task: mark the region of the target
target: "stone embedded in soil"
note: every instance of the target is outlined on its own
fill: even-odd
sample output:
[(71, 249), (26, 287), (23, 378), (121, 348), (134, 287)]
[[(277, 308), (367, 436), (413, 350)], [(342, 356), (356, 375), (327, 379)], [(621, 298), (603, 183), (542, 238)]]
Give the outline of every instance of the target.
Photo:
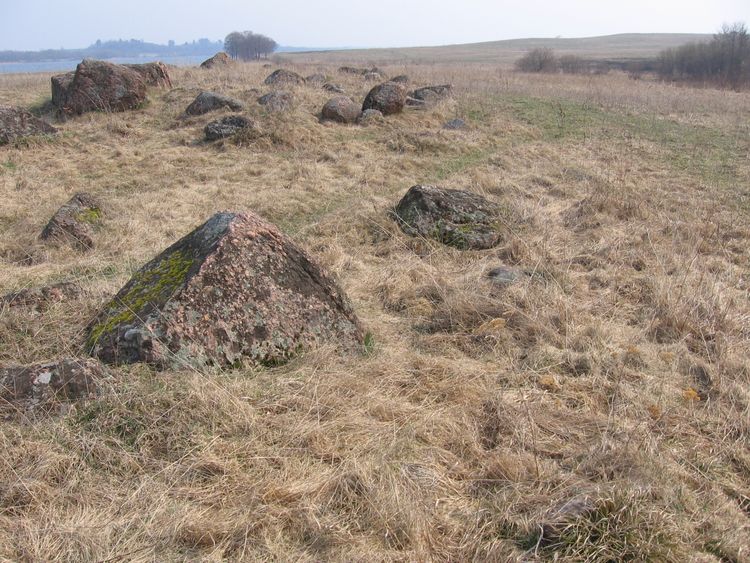
[[(125, 66), (102, 61), (86, 59), (77, 66), (73, 78), (68, 83), (67, 78), (58, 80), (57, 88), (53, 79), (52, 92), (53, 100), (60, 111), (66, 114), (80, 114), (91, 111), (121, 111), (138, 108), (146, 101), (146, 82), (139, 72)], [(67, 83), (63, 89), (59, 86), (63, 83)]]
[(317, 85), (320, 86), (324, 84), (327, 80), (325, 75), (320, 73), (315, 73), (304, 78), (307, 84)]
[(522, 269), (510, 266), (500, 266), (489, 270), (488, 276), (493, 283), (502, 286), (510, 285), (522, 279), (526, 274)]
[(35, 415), (51, 413), (68, 403), (94, 397), (99, 394), (100, 384), (105, 377), (103, 367), (95, 360), (70, 358), (54, 362), (0, 368), (0, 412), (5, 417), (16, 415)]
[(342, 350), (359, 350), (363, 337), (359, 323), (342, 291), (312, 259), (274, 226), (253, 213), (240, 214), (226, 212), (217, 214), (141, 268), (87, 328), (87, 345), (92, 354), (107, 363), (147, 362), (160, 368), (213, 365), (228, 367), (245, 362), (257, 365), (273, 365), (284, 362), (300, 351), (322, 343), (331, 343)]
[(277, 90), (267, 94), (258, 98), (258, 103), (266, 108), (269, 112), (283, 112), (289, 110), (293, 104), (294, 98), (290, 92), (281, 90)]
[(217, 68), (228, 66), (234, 63), (234, 62), (228, 54), (224, 52), (219, 52), (210, 58), (204, 61), (200, 64), (200, 68), (207, 69)]
[(305, 79), (300, 75), (292, 71), (284, 69), (278, 69), (266, 78), (264, 82), (267, 85), (300, 85), (305, 84)]
[(466, 124), (465, 120), (458, 118), (446, 122), (442, 127), (447, 130), (462, 130), (467, 128), (467, 124)]
[(94, 244), (93, 237), (93, 227), (101, 223), (103, 213), (101, 205), (92, 195), (85, 193), (79, 193), (74, 196), (55, 213), (42, 232), (40, 237), (44, 240), (67, 243), (80, 250), (87, 250), (93, 248)]
[(233, 111), (240, 111), (245, 108), (243, 103), (228, 96), (208, 91), (205, 91), (200, 93), (190, 105), (186, 108), (185, 113), (188, 115), (196, 116), (220, 109), (227, 108)]
[(349, 98), (344, 96), (341, 96), (330, 99), (322, 108), (321, 115), (323, 119), (348, 124), (355, 123), (360, 113), (360, 106)]
[(323, 89), (330, 92), (335, 93), (344, 94), (345, 90), (339, 85), (332, 83), (326, 83), (323, 85)]
[(380, 123), (384, 121), (384, 117), (382, 113), (378, 110), (373, 109), (369, 109), (360, 113), (357, 119), (357, 123), (363, 126), (366, 126), (377, 123)]
[(411, 188), (395, 208), (394, 214), (402, 230), (409, 235), (430, 238), (462, 250), (492, 248), (500, 242), (501, 236), (497, 228), (500, 210), (498, 205), (478, 195), (466, 191), (443, 189), (431, 186), (416, 185)]
[(391, 82), (387, 82), (376, 86), (369, 92), (362, 106), (362, 110), (373, 109), (379, 110), (384, 115), (389, 115), (399, 113), (403, 111), (407, 96), (406, 89), (403, 85)]
[(9, 307), (28, 307), (38, 311), (43, 311), (49, 307), (52, 303), (60, 302), (77, 297), (81, 292), (81, 288), (76, 284), (72, 282), (61, 282), (41, 287), (27, 288), (1, 296), (0, 299), (0, 304)]
[(254, 127), (254, 123), (246, 117), (235, 115), (230, 115), (213, 121), (207, 124), (204, 129), (204, 134), (207, 141), (213, 141), (234, 136), (244, 130)]
[(0, 105), (0, 145), (10, 143), (23, 138), (39, 135), (52, 135), (57, 133), (57, 129), (23, 109), (16, 107)]
[(417, 89), (410, 93), (410, 97), (430, 103), (433, 103), (439, 101), (448, 97), (452, 94), (453, 86), (449, 84), (437, 85), (428, 86)]
[(409, 77), (406, 75), (399, 75), (389, 80), (392, 82), (403, 84), (408, 84), (409, 82)]

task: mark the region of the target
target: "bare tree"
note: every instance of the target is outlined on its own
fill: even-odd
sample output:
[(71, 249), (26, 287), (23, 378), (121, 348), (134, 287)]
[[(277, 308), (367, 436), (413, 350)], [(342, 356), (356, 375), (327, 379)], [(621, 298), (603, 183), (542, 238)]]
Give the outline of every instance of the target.
[(548, 48), (535, 48), (524, 55), (516, 61), (515, 66), (517, 70), (524, 72), (556, 72), (558, 68), (557, 60), (552, 49)]

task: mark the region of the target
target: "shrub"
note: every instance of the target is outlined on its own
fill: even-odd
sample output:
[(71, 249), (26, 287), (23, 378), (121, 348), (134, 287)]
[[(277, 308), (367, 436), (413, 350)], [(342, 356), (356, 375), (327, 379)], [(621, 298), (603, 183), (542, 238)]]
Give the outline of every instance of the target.
[(556, 72), (558, 69), (558, 62), (552, 49), (548, 48), (537, 48), (528, 52), (515, 62), (515, 66), (517, 70), (524, 72)]

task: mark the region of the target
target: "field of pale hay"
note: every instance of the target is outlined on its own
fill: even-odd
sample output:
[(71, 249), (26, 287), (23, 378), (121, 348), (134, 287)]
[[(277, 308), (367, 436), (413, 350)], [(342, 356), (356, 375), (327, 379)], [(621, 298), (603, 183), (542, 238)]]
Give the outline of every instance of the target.
[[(249, 63), (229, 70), (174, 69), (172, 91), (152, 90), (145, 109), (119, 114), (89, 114), (60, 123), (59, 138), (0, 148), (0, 294), (69, 279), (81, 285), (83, 294), (40, 313), (18, 307), (0, 309), (0, 365), (26, 363), (79, 354), (83, 327), (139, 266), (219, 210), (254, 210), (275, 223), (312, 254), (336, 277), (371, 336), (361, 356), (343, 357), (326, 348), (311, 351), (280, 368), (155, 373), (144, 364), (112, 369), (108, 393), (52, 419), (0, 421), (0, 559), (11, 561), (618, 561), (750, 561), (750, 94), (680, 88), (616, 74), (601, 76), (527, 76), (479, 65), (385, 66), (388, 75), (408, 73), (414, 86), (452, 82), (456, 96), (427, 111), (412, 110), (369, 127), (320, 124), (317, 114), (330, 94), (311, 86), (295, 88), (295, 110), (268, 116), (254, 101), (272, 69)], [(504, 206), (503, 243), (493, 250), (463, 252), (403, 234), (387, 212), (417, 182), (477, 192)], [(77, 191), (91, 192), (105, 204), (106, 217), (89, 254), (44, 245), (37, 236), (55, 210)], [(244, 99), (264, 134), (244, 143), (203, 144), (201, 127), (221, 113), (183, 120), (181, 113), (202, 88)], [(0, 102), (48, 112), (49, 75), (0, 75)], [(291, 66), (304, 75), (323, 71), (360, 101), (371, 86), (358, 77), (337, 74), (335, 66)], [(502, 264), (522, 267), (528, 275), (508, 288), (492, 284), (486, 272)], [(441, 124), (457, 116), (467, 120), (468, 131), (445, 131)]]

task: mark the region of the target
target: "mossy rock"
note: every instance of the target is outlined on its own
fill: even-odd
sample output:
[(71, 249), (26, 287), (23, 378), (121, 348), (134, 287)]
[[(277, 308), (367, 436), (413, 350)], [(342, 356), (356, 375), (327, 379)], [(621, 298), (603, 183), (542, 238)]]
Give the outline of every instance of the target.
[(101, 204), (92, 195), (85, 193), (77, 193), (55, 213), (42, 232), (41, 238), (52, 242), (69, 244), (80, 250), (88, 250), (94, 247), (94, 227), (101, 224), (104, 215)]

